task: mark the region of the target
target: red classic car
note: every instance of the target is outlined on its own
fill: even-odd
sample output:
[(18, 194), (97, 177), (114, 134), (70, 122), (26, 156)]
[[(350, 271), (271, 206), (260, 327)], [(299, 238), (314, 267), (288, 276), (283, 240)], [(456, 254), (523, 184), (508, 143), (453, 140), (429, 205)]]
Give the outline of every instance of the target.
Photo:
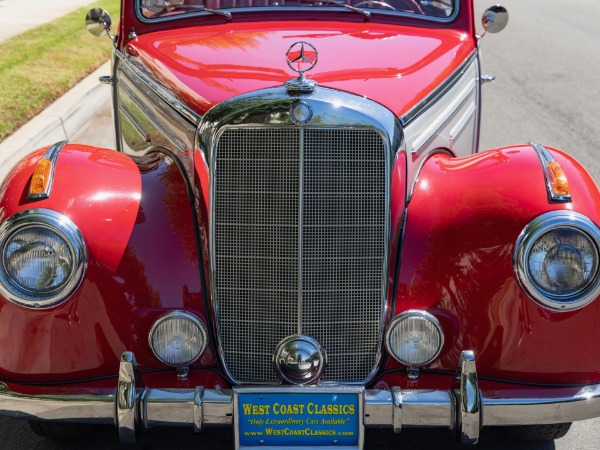
[[(116, 424), (122, 442), (133, 442), (140, 431), (153, 426), (188, 426), (197, 431), (213, 425), (233, 426), (235, 448), (363, 448), (365, 428), (446, 427), (463, 443), (477, 443), (482, 426), (501, 426), (522, 439), (547, 440), (565, 435), (571, 422), (600, 416), (600, 359), (595, 358), (600, 301), (600, 192), (586, 171), (569, 155), (536, 142), (479, 152), (481, 84), (491, 79), (481, 74), (472, 0), (123, 0), (119, 24), (113, 36), (107, 13), (96, 8), (87, 15), (88, 28), (96, 35), (109, 34), (114, 41), (113, 74), (101, 80), (112, 85), (118, 151), (62, 142), (30, 153), (12, 169), (0, 189), (0, 414), (27, 419), (36, 433), (52, 437), (69, 436), (74, 424)], [(482, 17), (484, 32), (499, 32), (509, 19), (505, 8), (493, 5)]]

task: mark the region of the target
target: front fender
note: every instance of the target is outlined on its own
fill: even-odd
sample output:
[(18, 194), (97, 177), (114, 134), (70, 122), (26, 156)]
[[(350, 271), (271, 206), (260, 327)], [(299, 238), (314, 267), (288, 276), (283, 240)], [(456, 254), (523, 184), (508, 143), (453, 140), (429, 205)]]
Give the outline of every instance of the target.
[(139, 169), (132, 159), (114, 151), (79, 145), (66, 145), (61, 151), (57, 164), (54, 183), (51, 196), (46, 199), (28, 200), (27, 196), (32, 173), (36, 165), (47, 149), (42, 149), (30, 154), (16, 165), (7, 176), (0, 190), (0, 223), (16, 213), (27, 209), (38, 208), (50, 209), (64, 214), (73, 220), (84, 235), (91, 259), (101, 265), (108, 271), (114, 271), (119, 264), (137, 216), (141, 196), (142, 182)]
[[(27, 200), (27, 193), (34, 166), (44, 153), (44, 149), (31, 154), (15, 166), (0, 189), (0, 222), (20, 211), (33, 208), (51, 209), (68, 216), (81, 231), (88, 249), (88, 266), (84, 280), (79, 289), (66, 301), (55, 307), (41, 310), (25, 308), (0, 298), (0, 375), (3, 380), (36, 381), (55, 381), (76, 380), (117, 374), (121, 352), (128, 350), (135, 352), (141, 368), (150, 369), (164, 367), (153, 355), (148, 345), (148, 333), (155, 320), (167, 311), (186, 308), (204, 320), (203, 287), (198, 261), (194, 220), (186, 183), (177, 165), (166, 155), (159, 153), (137, 160), (114, 151), (79, 145), (66, 145), (61, 152), (57, 163), (53, 188), (49, 198), (41, 200)], [(212, 354), (208, 351), (198, 364), (213, 364)]]
[[(598, 327), (600, 301), (596, 300), (580, 310), (569, 312), (554, 312), (542, 308), (527, 297), (517, 282), (512, 262), (516, 241), (523, 228), (535, 217), (552, 210), (572, 210), (584, 214), (597, 224), (600, 217), (600, 197), (597, 187), (584, 169), (571, 157), (556, 150), (550, 150), (567, 175), (573, 199), (572, 203), (550, 203), (539, 158), (529, 145), (488, 151), (464, 158), (455, 158), (442, 154), (434, 155), (424, 166), (415, 184), (412, 198), (408, 206), (404, 241), (395, 306), (395, 314), (410, 309), (425, 309), (437, 316), (445, 330), (446, 340), (441, 356), (429, 369), (453, 371), (462, 350), (474, 350), (480, 376), (511, 380), (553, 383), (572, 383), (597, 381), (600, 377), (600, 360), (593, 356), (600, 342)], [(387, 361), (388, 368), (397, 367), (395, 362)]]

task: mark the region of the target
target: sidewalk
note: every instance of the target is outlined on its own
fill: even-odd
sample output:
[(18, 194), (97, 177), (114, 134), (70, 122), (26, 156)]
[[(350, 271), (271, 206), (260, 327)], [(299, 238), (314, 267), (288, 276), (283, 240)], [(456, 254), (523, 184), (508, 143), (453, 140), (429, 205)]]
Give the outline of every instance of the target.
[(110, 74), (110, 62), (107, 62), (26, 124), (0, 143), (0, 179), (2, 179), (13, 165), (26, 154), (40, 147), (50, 145), (63, 140), (72, 140), (85, 127), (88, 122), (110, 103), (111, 96), (110, 87), (98, 82), (99, 76)]
[[(99, 84), (98, 77), (110, 74), (110, 63), (107, 62), (13, 134), (0, 143), (0, 179), (2, 179), (14, 164), (27, 153), (37, 148), (55, 143), (62, 140), (72, 140), (91, 119), (110, 103), (110, 86)], [(0, 0), (0, 41), (46, 22), (53, 20), (79, 8), (90, 4), (92, 0), (61, 0), (57, 2), (46, 0)], [(80, 22), (85, 26), (84, 16)]]
[[(45, 0), (0, 0), (0, 42), (13, 36), (24, 32), (41, 24), (46, 23), (65, 15), (81, 7), (92, 4), (93, 0), (61, 0), (57, 1)], [(82, 24), (85, 22), (82, 17)]]

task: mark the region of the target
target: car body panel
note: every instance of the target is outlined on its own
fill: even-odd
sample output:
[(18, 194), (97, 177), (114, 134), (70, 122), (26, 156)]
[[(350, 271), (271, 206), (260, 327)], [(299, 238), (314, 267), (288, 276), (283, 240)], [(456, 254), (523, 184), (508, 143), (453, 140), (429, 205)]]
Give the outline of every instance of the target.
[[(11, 216), (35, 208), (66, 217), (81, 232), (88, 254), (84, 279), (70, 296), (53, 305), (21, 304), (13, 298), (0, 298), (0, 410), (5, 414), (37, 420), (115, 422), (123, 442), (132, 442), (140, 428), (164, 425), (191, 426), (200, 432), (205, 424), (237, 426), (242, 414), (237, 405), (244, 394), (295, 395), (308, 402), (315, 391), (322, 396), (351, 392), (365, 416), (356, 418), (361, 447), (363, 426), (442, 426), (453, 429), (463, 443), (476, 443), (481, 425), (542, 424), (596, 417), (600, 397), (600, 363), (595, 355), (600, 304), (596, 298), (562, 311), (532, 300), (514, 262), (525, 230), (542, 215), (559, 211), (584, 216), (592, 252), (580, 256), (576, 243), (553, 259), (569, 269), (588, 263), (593, 280), (578, 291), (600, 292), (600, 261), (600, 255), (600, 192), (586, 171), (568, 154), (532, 143), (479, 152), (482, 77), (471, 0), (460, 0), (456, 17), (443, 21), (373, 10), (371, 17), (339, 7), (239, 9), (230, 18), (210, 12), (149, 19), (142, 17), (134, 0), (124, 0), (114, 49), (112, 83), (118, 152), (78, 144), (57, 145), (58, 159), (47, 166), (54, 184), (43, 199), (31, 199), (27, 193), (35, 167), (48, 149), (37, 150), (16, 164), (0, 188), (0, 223), (0, 250), (5, 251)], [(157, 338), (175, 354), (186, 344), (209, 340), (198, 358), (178, 365), (160, 361), (150, 335), (167, 313), (200, 326), (190, 335), (178, 327)], [(401, 345), (420, 351), (422, 339), (439, 344), (428, 361), (403, 362), (387, 344), (401, 318), (410, 315), (429, 322), (427, 336), (410, 329)], [(314, 45), (319, 61), (303, 79), (303, 68), (289, 64), (291, 45)], [(3, 262), (0, 282), (21, 275)], [(553, 197), (551, 179), (567, 193)]]
[[(568, 155), (552, 150), (570, 180), (573, 202), (549, 204), (540, 160), (530, 145), (486, 151), (466, 158), (453, 158), (443, 154), (432, 156), (420, 171), (407, 211), (407, 219), (395, 306), (397, 313), (410, 309), (424, 309), (436, 315), (447, 332), (444, 352), (431, 369), (453, 370), (460, 348), (472, 348), (477, 355), (479, 376), (544, 383), (582, 383), (600, 380), (600, 364), (593, 358), (586, 357), (599, 343), (595, 330), (599, 304), (595, 302), (580, 310), (566, 313), (548, 311), (532, 301), (520, 288), (514, 273), (512, 257), (519, 234), (531, 220), (549, 210), (573, 210), (591, 217), (600, 217), (600, 199), (597, 188), (585, 170)], [(541, 351), (550, 341), (552, 350)]]
[[(50, 198), (41, 200), (28, 200), (26, 196), (33, 168), (44, 153), (45, 149), (33, 153), (11, 170), (3, 185), (0, 209), (4, 218), (32, 207), (49, 209), (68, 215), (85, 237), (89, 258), (86, 276), (81, 287), (68, 301), (49, 309), (26, 309), (7, 301), (3, 302), (0, 323), (4, 332), (0, 344), (15, 349), (0, 356), (0, 371), (3, 380), (38, 381), (65, 381), (115, 374), (120, 354), (128, 348), (136, 348), (141, 367), (149, 368), (161, 366), (147, 346), (147, 335), (155, 320), (168, 311), (185, 308), (201, 317), (205, 316), (202, 276), (198, 262), (193, 214), (187, 186), (177, 165), (166, 156), (156, 153), (136, 162), (121, 153), (87, 146), (67, 144), (60, 153), (55, 173), (55, 182)], [(210, 350), (198, 363), (209, 366), (215, 364)]]
[(419, 29), (417, 33), (413, 28), (372, 23), (367, 28), (344, 22), (303, 22), (284, 21), (273, 23), (242, 23), (234, 25), (202, 26), (143, 35), (127, 44), (125, 52), (135, 56), (176, 95), (201, 115), (216, 104), (237, 95), (279, 85), (296, 76), (286, 65), (285, 52), (295, 41), (309, 41), (316, 47), (319, 54), (319, 63), (306, 75), (322, 86), (355, 93), (384, 105), (400, 117), (417, 105), (436, 87), (449, 77), (475, 49), (474, 40), (463, 31)]

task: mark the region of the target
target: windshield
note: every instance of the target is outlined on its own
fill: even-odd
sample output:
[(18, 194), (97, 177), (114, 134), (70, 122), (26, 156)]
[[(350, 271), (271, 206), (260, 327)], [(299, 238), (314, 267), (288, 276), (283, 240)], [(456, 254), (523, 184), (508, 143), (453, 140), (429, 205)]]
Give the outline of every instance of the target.
[(457, 8), (455, 0), (327, 0), (139, 0), (140, 12), (145, 19), (170, 18), (175, 18), (183, 15), (203, 13), (224, 15), (228, 18), (238, 10), (249, 8), (263, 8), (267, 7), (291, 9), (301, 7), (317, 7), (321, 8), (334, 7), (343, 7), (360, 14), (369, 16), (371, 12), (378, 12), (412, 14), (427, 18), (447, 19), (452, 18)]

